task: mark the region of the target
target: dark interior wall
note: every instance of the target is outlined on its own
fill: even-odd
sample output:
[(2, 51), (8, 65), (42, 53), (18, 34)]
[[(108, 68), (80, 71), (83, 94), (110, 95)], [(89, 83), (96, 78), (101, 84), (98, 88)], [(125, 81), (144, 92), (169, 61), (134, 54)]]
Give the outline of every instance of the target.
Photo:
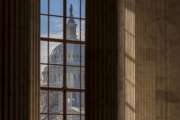
[[(0, 106), (2, 106), (2, 59), (0, 59)], [(0, 27), (0, 58), (2, 58), (2, 48), (3, 50), (2, 46), (3, 48), (2, 41), (2, 27)], [(3, 18), (2, 17), (2, 1), (0, 1), (0, 18)], [(2, 110), (0, 107), (0, 117), (2, 120)], [(2, 26), (2, 20), (0, 19), (0, 26)]]
[(30, 46), (30, 10), (29, 12), (30, 5), (30, 1), (28, 0), (3, 0), (0, 4), (0, 13), (1, 11), (0, 22), (0, 63), (1, 67), (0, 74), (0, 82), (0, 90), (1, 88), (0, 95), (0, 114), (1, 120), (28, 120), (29, 96), (28, 97), (29, 82), (30, 64), (29, 60), (30, 56), (29, 52)]
[[(2, 68), (0, 68), (0, 101), (0, 106), (2, 106), (2, 98), (1, 100), (2, 96), (2, 81), (1, 83), (2, 79)], [(2, 58), (2, 35), (0, 35), (1, 36), (0, 39), (0, 58)], [(0, 117), (2, 120), (2, 112), (0, 107)], [(1, 13), (0, 11), (0, 16), (2, 19), (2, 9), (0, 9)], [(2, 66), (2, 59), (0, 59), (0, 67)], [(2, 2), (0, 2), (0, 8), (2, 8)], [(0, 32), (1, 34), (2, 32), (2, 28), (0, 27)], [(1, 26), (2, 26), (2, 23), (0, 19), (0, 26)]]
[(87, 115), (86, 120), (117, 120), (117, 0), (87, 0), (87, 37), (86, 65), (87, 69), (86, 70), (86, 111)]

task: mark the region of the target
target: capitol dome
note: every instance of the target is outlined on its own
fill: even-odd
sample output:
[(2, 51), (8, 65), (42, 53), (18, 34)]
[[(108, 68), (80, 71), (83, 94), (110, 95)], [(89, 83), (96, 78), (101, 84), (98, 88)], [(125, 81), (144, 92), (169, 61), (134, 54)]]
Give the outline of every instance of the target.
[[(43, 82), (47, 82), (48, 80), (49, 87), (58, 88), (62, 88), (63, 86), (63, 79), (64, 73), (63, 69), (64, 61), (64, 47), (63, 43), (56, 44), (55, 42), (50, 42), (49, 44), (51, 49), (49, 55), (49, 66), (45, 67), (42, 73), (43, 80), (40, 81)], [(69, 65), (80, 65), (80, 61), (81, 56), (80, 45), (78, 44), (66, 44), (66, 64)], [(79, 86), (80, 88), (80, 71), (76, 69), (69, 67), (67, 67), (66, 76), (67, 82), (69, 87), (74, 86)], [(79, 94), (73, 93), (68, 96), (67, 97), (67, 102), (68, 106), (72, 106), (67, 110), (71, 113), (75, 114), (79, 114), (80, 112), (80, 103)], [(73, 11), (72, 4), (70, 8), (71, 16), (66, 26), (67, 26), (67, 36), (66, 36), (68, 40), (77, 40), (76, 29), (77, 25), (73, 18), (72, 9)], [(49, 109), (51, 109), (53, 111), (62, 111), (62, 104), (60, 104), (58, 100), (62, 100), (63, 98), (64, 97), (57, 92), (54, 92), (52, 97), (54, 98), (50, 101), (49, 102)], [(46, 106), (42, 106), (45, 104), (42, 104), (41, 108), (43, 109), (47, 109)], [(43, 102), (47, 102), (45, 99)]]

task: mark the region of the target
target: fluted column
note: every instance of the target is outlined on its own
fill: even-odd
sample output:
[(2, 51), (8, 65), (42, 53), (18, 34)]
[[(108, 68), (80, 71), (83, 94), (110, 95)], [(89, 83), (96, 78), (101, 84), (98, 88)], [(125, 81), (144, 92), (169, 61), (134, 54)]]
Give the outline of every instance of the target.
[[(1, 67), (0, 74), (1, 81), (0, 86), (1, 91), (0, 92), (0, 114), (1, 120), (30, 120), (31, 103), (36, 101), (31, 102), (31, 98), (35, 99), (34, 96), (35, 92), (34, 90), (32, 96), (30, 91), (31, 87), (32, 81), (38, 81), (37, 77), (38, 71), (34, 66), (37, 63), (38, 59), (35, 59), (37, 54), (32, 54), (37, 52), (37, 48), (31, 45), (38, 41), (37, 38), (37, 33), (33, 34), (35, 28), (31, 26), (37, 26), (40, 24), (34, 24), (34, 21), (32, 20), (39, 16), (34, 16), (32, 17), (34, 10), (32, 6), (37, 3), (37, 1), (25, 0), (5, 0), (0, 2), (1, 14), (1, 19), (0, 23), (1, 25), (0, 42), (1, 40), (0, 47), (0, 63)], [(35, 97), (38, 98), (38, 96)], [(35, 120), (37, 119), (32, 119)]]

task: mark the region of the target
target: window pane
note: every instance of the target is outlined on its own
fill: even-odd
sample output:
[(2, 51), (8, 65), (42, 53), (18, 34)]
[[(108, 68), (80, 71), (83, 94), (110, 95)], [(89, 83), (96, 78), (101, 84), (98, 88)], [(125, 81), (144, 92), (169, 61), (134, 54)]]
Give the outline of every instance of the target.
[(80, 0), (67, 0), (67, 16), (70, 17), (71, 16), (72, 17), (76, 17), (80, 18)]
[(50, 113), (63, 113), (63, 96), (62, 92), (56, 91), (50, 91), (49, 94), (49, 109)]
[(80, 115), (67, 115), (67, 120), (80, 120)]
[(85, 114), (85, 93), (83, 91), (81, 94), (81, 114)]
[(67, 81), (67, 87), (70, 88), (74, 88), (79, 89), (80, 87), (80, 68), (78, 67), (67, 67), (67, 74), (66, 72), (67, 79), (66, 77)]
[(48, 12), (48, 0), (41, 0), (41, 4), (40, 2), (41, 6), (41, 9), (40, 7), (41, 14), (47, 14)]
[(85, 68), (83, 67), (81, 67), (81, 89), (85, 89)]
[(49, 87), (55, 87), (62, 88), (63, 84), (63, 67), (61, 66), (54, 65), (50, 65), (49, 68)]
[(48, 42), (42, 41), (40, 43), (40, 54), (41, 58), (40, 62), (43, 63), (48, 63), (48, 58), (47, 60), (48, 56)]
[(85, 115), (81, 115), (81, 120), (85, 120)]
[(85, 20), (81, 20), (81, 41), (85, 41)]
[(40, 70), (41, 68), (40, 73), (40, 83), (41, 87), (47, 87), (48, 85), (48, 66), (46, 65), (41, 65)]
[(63, 44), (59, 42), (49, 42), (49, 50), (50, 48), (49, 52), (50, 56), (49, 54), (49, 60), (50, 64), (63, 64)]
[(85, 64), (85, 45), (81, 45), (81, 65), (84, 66)]
[(42, 37), (48, 37), (48, 17), (44, 15), (41, 15), (40, 20), (41, 20), (41, 24), (40, 29), (41, 27), (40, 32), (41, 30), (40, 35)]
[(67, 101), (67, 114), (79, 114), (80, 112), (80, 93), (78, 92), (68, 92), (67, 95), (67, 99), (66, 97)]
[(84, 18), (85, 18), (85, 10), (86, 4), (86, 0), (81, 0), (81, 17)]
[(48, 120), (63, 120), (63, 116), (61, 115), (50, 115), (50, 119)]
[(69, 18), (68, 20), (67, 18), (66, 31), (66, 39), (69, 40), (80, 40), (80, 20), (78, 19)]
[(54, 38), (61, 39), (63, 38), (63, 18), (59, 17), (50, 17), (50, 38)]
[(48, 120), (48, 116), (46, 115), (40, 115), (40, 120)]
[(53, 15), (58, 15), (63, 16), (63, 0), (50, 0), (50, 14)]
[(48, 111), (48, 92), (47, 91), (41, 90), (40, 93), (40, 113), (47, 113)]
[(80, 45), (76, 44), (67, 44), (67, 56), (66, 54), (67, 58), (67, 64), (70, 65), (80, 65)]

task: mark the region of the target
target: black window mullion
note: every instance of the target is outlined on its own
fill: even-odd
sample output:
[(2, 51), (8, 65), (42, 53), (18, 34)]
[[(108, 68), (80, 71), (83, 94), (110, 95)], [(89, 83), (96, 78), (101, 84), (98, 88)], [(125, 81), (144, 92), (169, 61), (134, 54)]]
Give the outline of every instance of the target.
[[(67, 105), (66, 100), (66, 17), (64, 17), (63, 20), (63, 29), (64, 31), (63, 32), (64, 36), (63, 34), (64, 38), (63, 42), (64, 46), (64, 56), (63, 54), (64, 60), (64, 65), (63, 78), (64, 82), (63, 80), (63, 89), (64, 87), (63, 92), (64, 96), (63, 97), (63, 114), (64, 112), (63, 116), (63, 120), (64, 120), (68, 119), (66, 117), (66, 103)], [(64, 11), (63, 15), (66, 16), (66, 0), (64, 0), (63, 5), (64, 3), (63, 8), (63, 13)]]
[[(56, 17), (67, 18), (65, 19), (70, 18), (71, 18), (71, 17), (58, 15), (55, 15), (42, 13), (41, 15), (47, 15), (45, 16), (49, 15), (48, 16)], [(85, 18), (79, 17), (81, 18), (77, 17), (72, 17), (74, 19), (83, 20), (85, 20)]]
[(68, 40), (64, 41), (64, 40), (65, 39), (52, 38), (41, 38), (41, 41), (46, 41), (59, 42), (63, 42), (63, 41), (66, 43), (79, 44), (85, 44), (85, 42), (84, 41), (80, 41)]
[[(49, 8), (50, 0), (48, 0), (48, 56), (47, 55), (48, 59), (48, 87), (49, 89), (49, 82), (50, 84), (49, 79), (49, 75), (50, 77), (49, 72), (49, 35), (50, 37), (49, 33), (50, 29), (49, 31), (50, 26), (50, 22), (49, 21), (50, 21), (49, 14), (49, 10), (50, 6)], [(50, 101), (49, 103), (49, 98), (50, 94), (48, 89), (48, 118), (49, 120), (50, 118), (49, 114), (50, 112), (49, 107)]]
[[(82, 52), (81, 46), (82, 48), (81, 44), (81, 40), (82, 42), (81, 37), (81, 19), (80, 20), (80, 66), (82, 65), (81, 56), (82, 56), (81, 52), (82, 54), (81, 50)], [(82, 108), (81, 104), (82, 100), (81, 102), (81, 91), (80, 93), (80, 99), (79, 97), (80, 101), (80, 120), (81, 120), (81, 113), (82, 109), (81, 106)], [(81, 66), (80, 68), (80, 90), (82, 88), (81, 83), (82, 83), (81, 79)], [(80, 4), (80, 11), (79, 9), (80, 14), (80, 18), (83, 18), (81, 16), (81, 0), (79, 0)]]

